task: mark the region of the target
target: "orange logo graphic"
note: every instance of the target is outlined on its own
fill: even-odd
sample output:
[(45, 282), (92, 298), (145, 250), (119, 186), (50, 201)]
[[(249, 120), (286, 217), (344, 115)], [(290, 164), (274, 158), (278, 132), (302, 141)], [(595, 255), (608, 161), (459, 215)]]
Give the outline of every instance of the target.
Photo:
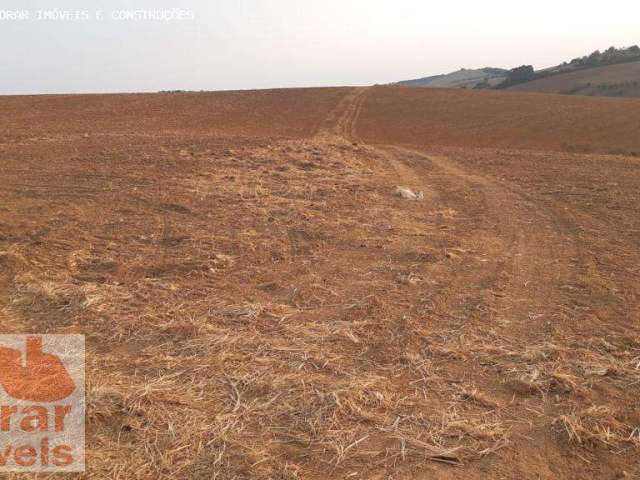
[(43, 346), (42, 337), (26, 337), (26, 366), (23, 367), (21, 351), (8, 348), (0, 347), (0, 383), (8, 395), (19, 400), (38, 402), (52, 402), (59, 401), (71, 395), (76, 387), (71, 377), (59, 357), (42, 351)]

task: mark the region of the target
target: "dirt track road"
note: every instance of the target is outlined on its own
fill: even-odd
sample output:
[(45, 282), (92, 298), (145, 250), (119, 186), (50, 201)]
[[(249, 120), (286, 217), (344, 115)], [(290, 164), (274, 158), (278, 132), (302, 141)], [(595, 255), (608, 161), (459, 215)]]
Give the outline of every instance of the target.
[[(488, 176), (467, 172), (450, 158), (442, 155), (428, 155), (418, 150), (395, 146), (374, 145), (379, 153), (397, 173), (399, 183), (406, 182), (422, 186), (431, 198), (441, 197), (445, 192), (438, 192), (430, 178), (434, 173), (448, 184), (454, 184), (468, 192), (469, 205), (464, 205), (461, 213), (469, 218), (472, 223), (475, 216), (474, 230), (475, 242), (484, 249), (475, 251), (474, 255), (483, 261), (469, 266), (459, 280), (458, 291), (468, 290), (475, 291), (490, 276), (507, 276), (508, 282), (500, 286), (501, 291), (492, 306), (499, 317), (507, 315), (520, 322), (509, 327), (508, 332), (525, 341), (529, 340), (528, 335), (545, 330), (538, 320), (544, 315), (535, 315), (529, 319), (527, 313), (547, 310), (555, 301), (554, 294), (567, 279), (570, 260), (576, 253), (571, 240), (560, 236), (554, 227), (554, 220), (544, 213), (544, 209), (518, 195), (516, 186), (505, 182), (499, 182)], [(368, 89), (356, 89), (340, 107), (343, 111), (332, 131), (350, 141), (361, 141), (357, 135), (357, 122), (359, 112)], [(513, 299), (508, 305), (503, 299)]]

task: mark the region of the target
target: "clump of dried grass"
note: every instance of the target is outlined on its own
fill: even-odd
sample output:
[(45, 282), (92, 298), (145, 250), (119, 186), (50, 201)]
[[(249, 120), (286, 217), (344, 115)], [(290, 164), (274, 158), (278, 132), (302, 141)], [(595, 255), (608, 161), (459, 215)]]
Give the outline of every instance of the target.
[[(509, 444), (509, 429), (506, 423), (500, 421), (497, 416), (484, 414), (470, 415), (459, 408), (454, 405), (448, 407), (448, 411), (426, 418), (416, 417), (413, 422), (404, 422), (403, 426), (394, 437), (401, 442), (400, 453), (403, 459), (409, 455), (422, 457), (432, 461), (454, 465), (460, 465), (468, 461), (492, 454)], [(415, 428), (422, 424), (422, 429)]]
[(490, 409), (496, 409), (500, 408), (500, 404), (494, 400), (490, 398), (485, 394), (479, 391), (477, 388), (471, 389), (462, 388), (459, 394), (459, 397), (464, 400), (470, 401), (482, 407)]
[(81, 305), (87, 300), (80, 286), (76, 284), (70, 283), (68, 278), (63, 277), (52, 279), (39, 278), (38, 276), (32, 273), (24, 273), (14, 276), (14, 281), (15, 289), (11, 303), (16, 306), (27, 307), (42, 302), (46, 304), (50, 304), (56, 308), (64, 309), (68, 310)]
[(591, 345), (567, 340), (561, 346), (548, 342), (538, 344), (520, 345), (516, 341), (490, 333), (482, 337), (468, 333), (449, 338), (435, 339), (428, 349), (434, 354), (466, 360), (473, 359), (487, 365), (491, 365), (505, 373), (503, 383), (522, 395), (545, 395), (552, 394), (586, 396), (592, 381), (603, 381), (621, 386), (630, 386), (640, 383), (640, 358), (637, 351), (623, 345), (617, 346), (607, 342), (605, 347), (601, 342)]
[(623, 421), (617, 413), (609, 406), (600, 405), (591, 407), (560, 416), (554, 421), (554, 425), (561, 428), (563, 432), (567, 435), (570, 442), (593, 445), (603, 444), (609, 447), (620, 447), (624, 445), (629, 445), (640, 448), (640, 425), (630, 425)]

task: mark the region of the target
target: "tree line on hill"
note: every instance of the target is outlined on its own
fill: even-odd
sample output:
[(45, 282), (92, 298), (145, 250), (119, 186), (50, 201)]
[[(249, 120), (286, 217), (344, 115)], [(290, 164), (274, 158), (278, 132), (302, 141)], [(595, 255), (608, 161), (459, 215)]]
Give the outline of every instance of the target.
[[(596, 51), (587, 56), (575, 58), (569, 62), (565, 62), (558, 66), (548, 69), (536, 71), (532, 65), (523, 65), (510, 70), (508, 72), (505, 80), (493, 88), (500, 89), (504, 89), (519, 84), (551, 76), (578, 70), (608, 65), (640, 61), (640, 47), (636, 45), (630, 47), (618, 49), (611, 47), (604, 52)], [(476, 85), (476, 88), (489, 88), (488, 82)]]

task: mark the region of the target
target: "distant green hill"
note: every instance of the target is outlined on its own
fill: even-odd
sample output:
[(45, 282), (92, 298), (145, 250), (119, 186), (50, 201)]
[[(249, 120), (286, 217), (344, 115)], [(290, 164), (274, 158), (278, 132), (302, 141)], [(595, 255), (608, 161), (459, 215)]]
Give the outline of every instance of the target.
[(514, 85), (507, 89), (511, 90), (580, 95), (601, 96), (640, 97), (640, 62), (630, 62), (582, 69), (553, 75)]
[(606, 66), (637, 62), (640, 62), (640, 47), (635, 45), (628, 48), (616, 49), (615, 47), (611, 47), (604, 52), (596, 51), (587, 56), (577, 58), (554, 67), (536, 71), (531, 65), (525, 65), (513, 69), (508, 72), (507, 77), (503, 82), (495, 87), (499, 89), (509, 88), (521, 84), (555, 76)]
[(598, 51), (586, 56), (577, 58), (553, 67), (536, 71), (532, 65), (524, 65), (509, 70), (497, 68), (462, 69), (452, 73), (399, 82), (396, 85), (414, 87), (447, 88), (502, 89), (553, 93), (610, 96), (640, 96), (640, 47), (636, 45), (630, 47), (617, 49), (613, 46), (602, 52)]
[(503, 69), (486, 67), (481, 69), (462, 69), (452, 73), (398, 82), (398, 85), (413, 87), (444, 88), (475, 88), (481, 84), (497, 85), (505, 79), (509, 71)]

